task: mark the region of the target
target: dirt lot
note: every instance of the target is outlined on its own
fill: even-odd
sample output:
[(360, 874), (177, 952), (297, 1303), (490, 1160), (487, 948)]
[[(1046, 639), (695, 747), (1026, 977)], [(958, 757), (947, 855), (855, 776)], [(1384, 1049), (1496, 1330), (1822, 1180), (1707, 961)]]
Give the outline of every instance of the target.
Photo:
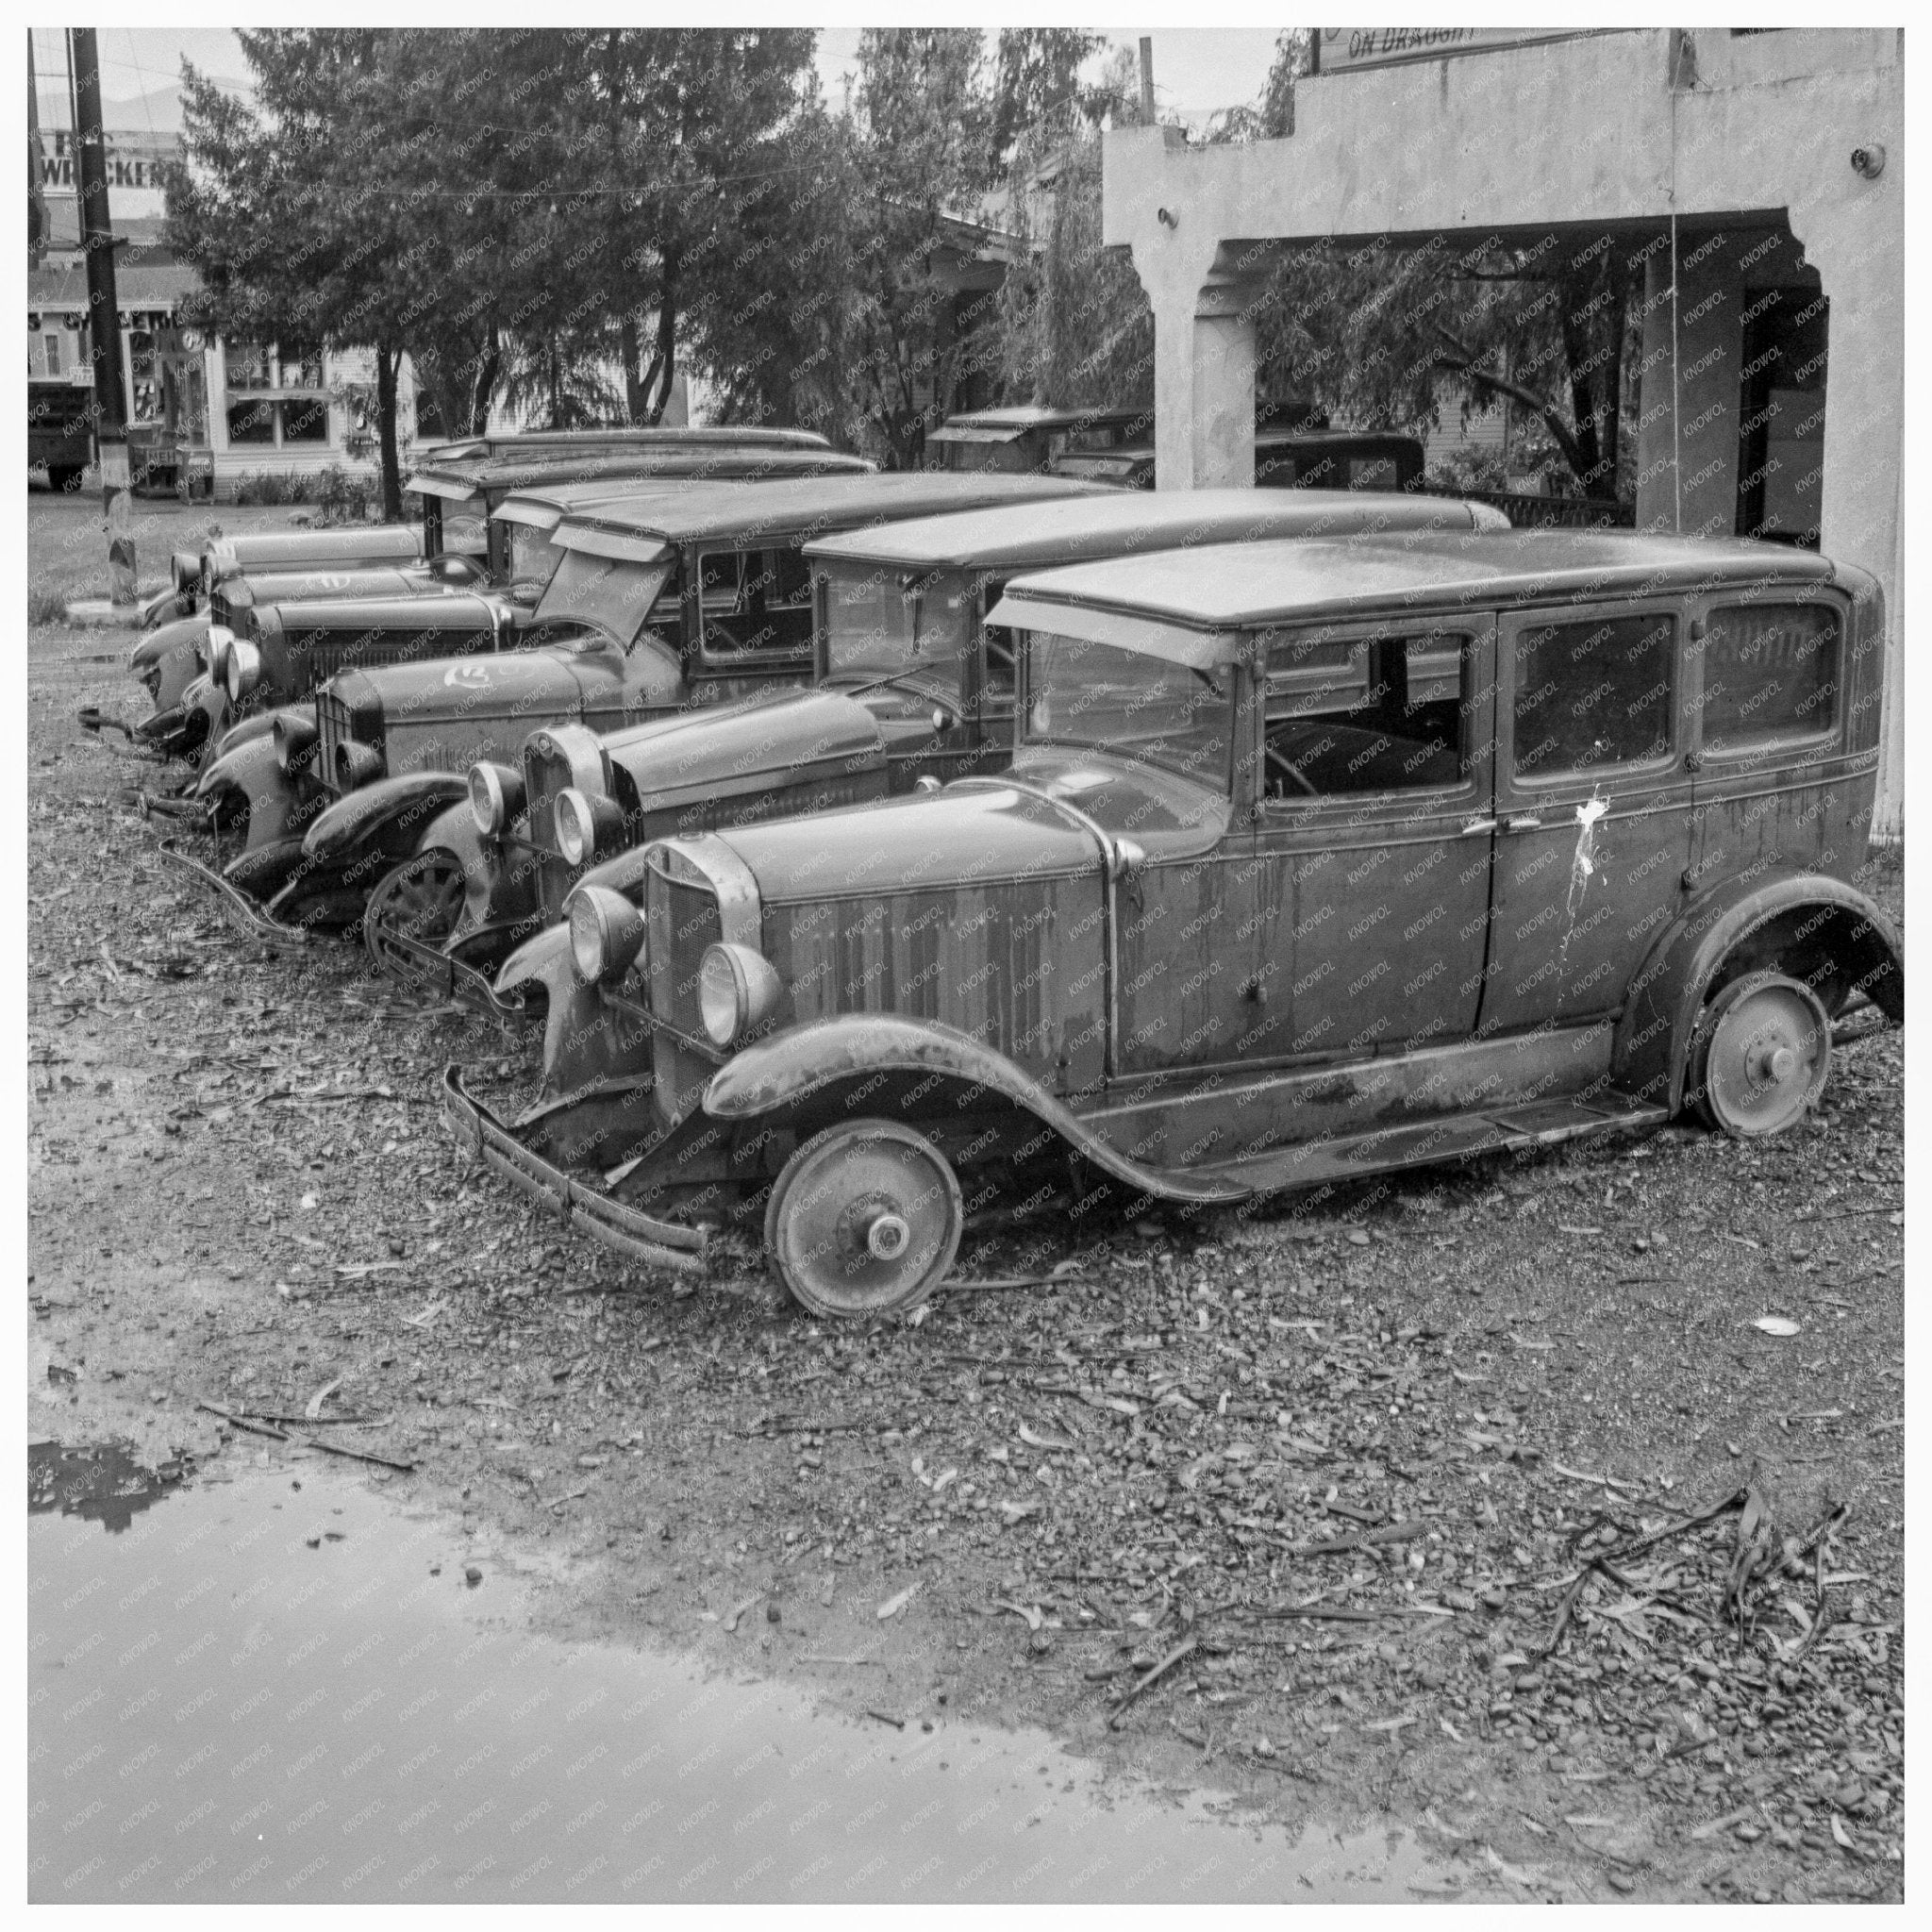
[[(677, 1295), (543, 1222), (471, 1162), (441, 1125), (435, 1082), (450, 1059), (501, 1091), (528, 1072), (523, 1044), (372, 980), (344, 945), (278, 955), (235, 937), (154, 854), (161, 833), (120, 801), (153, 777), (74, 726), (81, 703), (134, 710), (123, 635), (43, 627), (29, 632), (30, 1293), (35, 1371), (65, 1394), (75, 1437), (120, 1434), (155, 1458), (305, 1455), (221, 1424), (196, 1402), (300, 1419), (318, 1393), (328, 1440), (414, 1466), (370, 1474), (550, 1574), (556, 1626), (674, 1641), (729, 1668), (812, 1680), (831, 1704), (915, 1723), (936, 1711), (1039, 1723), (1156, 1783), (1212, 1786), (1289, 1823), (1387, 1809), (1413, 1821), (1470, 1893), (1581, 1897), (1903, 1897), (1903, 1048), (1890, 1032), (1842, 1048), (1819, 1118), (1757, 1148), (1685, 1131), (1411, 1176), (1259, 1213), (969, 1239), (958, 1274), (974, 1284), (1052, 1275), (1046, 1286), (949, 1288), (916, 1321), (859, 1330), (816, 1325), (749, 1273)], [(75, 505), (34, 501), (35, 583), (74, 563)], [(1174, 1659), (1108, 1725), (1133, 1665)], [(1897, 913), (1902, 874), (1879, 858), (1867, 883)]]

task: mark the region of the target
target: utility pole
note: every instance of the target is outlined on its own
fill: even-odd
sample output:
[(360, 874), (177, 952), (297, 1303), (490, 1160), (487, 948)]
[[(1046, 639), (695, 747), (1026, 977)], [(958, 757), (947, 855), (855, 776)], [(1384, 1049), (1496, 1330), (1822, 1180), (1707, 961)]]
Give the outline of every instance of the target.
[(89, 286), (90, 329), (98, 455), (107, 516), (110, 597), (115, 610), (132, 619), (137, 593), (125, 404), (96, 39), (92, 28), (69, 29), (75, 78), (75, 129), (76, 174)]
[(1153, 73), (1152, 36), (1141, 36), (1139, 40), (1139, 58), (1142, 124), (1151, 125), (1156, 124), (1156, 111)]
[(28, 183), (28, 243), (30, 271), (39, 269), (46, 234), (46, 214), (42, 178), (42, 154), (38, 117), (37, 81), (33, 30), (29, 27), (27, 77), (28, 92), (27, 149)]

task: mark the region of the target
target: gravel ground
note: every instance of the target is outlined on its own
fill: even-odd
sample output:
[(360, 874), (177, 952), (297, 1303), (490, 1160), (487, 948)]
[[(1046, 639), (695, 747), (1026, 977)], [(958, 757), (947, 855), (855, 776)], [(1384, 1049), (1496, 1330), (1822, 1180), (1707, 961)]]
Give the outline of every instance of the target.
[[(830, 1705), (915, 1724), (937, 1712), (1034, 1723), (1156, 1784), (1211, 1787), (1265, 1815), (1348, 1823), (1380, 1808), (1413, 1821), (1471, 1896), (1903, 1898), (1903, 1036), (1871, 1035), (1840, 1052), (1821, 1116), (1757, 1148), (1683, 1130), (1401, 1177), (1258, 1213), (968, 1239), (953, 1286), (912, 1321), (859, 1329), (815, 1324), (748, 1272), (679, 1294), (535, 1217), (445, 1134), (434, 1095), (445, 1061), (469, 1061), (485, 1088), (526, 1076), (525, 1048), (480, 1023), (374, 982), (344, 945), (281, 954), (238, 938), (153, 853), (160, 834), (120, 801), (144, 772), (73, 725), (81, 703), (131, 708), (115, 634), (29, 632), (29, 1281), (37, 1388), (67, 1406), (70, 1436), (123, 1436), (152, 1459), (306, 1456), (196, 1408), (204, 1401), (412, 1466), (369, 1475), (464, 1517), (479, 1560), (541, 1568), (558, 1628), (668, 1641), (729, 1668), (812, 1680)], [(1903, 876), (1880, 858), (1867, 883), (1897, 914)]]

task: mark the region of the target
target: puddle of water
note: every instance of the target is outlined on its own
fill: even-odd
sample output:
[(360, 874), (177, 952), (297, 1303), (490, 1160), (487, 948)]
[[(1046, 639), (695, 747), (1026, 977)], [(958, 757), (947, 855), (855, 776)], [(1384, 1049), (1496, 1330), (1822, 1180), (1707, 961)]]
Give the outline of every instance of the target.
[(47, 1440), (28, 1444), (28, 1515), (53, 1511), (98, 1522), (112, 1535), (128, 1530), (135, 1514), (158, 1501), (185, 1477), (180, 1462), (164, 1463), (155, 1470), (141, 1466), (125, 1447), (116, 1444), (68, 1446)]
[(29, 1879), (35, 1901), (1131, 1901), (1408, 1899), (1424, 1859), (1405, 1831), (1304, 1832), (1235, 1822), (1195, 1797), (1176, 1806), (1104, 1779), (1044, 1735), (949, 1720), (899, 1731), (820, 1712), (797, 1687), (707, 1675), (676, 1656), (529, 1635), (527, 1590), (450, 1522), (416, 1516), (350, 1479), (305, 1465), (173, 1489), (111, 1454), (46, 1447), (29, 1453)]

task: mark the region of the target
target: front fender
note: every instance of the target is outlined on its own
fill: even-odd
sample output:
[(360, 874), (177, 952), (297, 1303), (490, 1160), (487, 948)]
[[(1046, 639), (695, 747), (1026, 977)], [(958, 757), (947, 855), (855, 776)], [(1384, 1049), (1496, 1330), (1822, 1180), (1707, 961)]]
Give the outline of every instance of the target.
[(163, 661), (178, 651), (184, 654), (184, 662), (192, 664), (166, 703), (179, 702), (180, 687), (206, 666), (208, 652), (207, 643), (211, 619), (205, 610), (164, 624), (143, 636), (128, 652), (128, 669), (144, 681), (162, 674)]
[(195, 796), (217, 809), (240, 798), (247, 808), (247, 851), (300, 839), (304, 827), (324, 799), (319, 787), (300, 774), (291, 778), (277, 763), (273, 735), (255, 735), (232, 743), (206, 768), (195, 788)]
[(194, 591), (170, 587), (153, 594), (139, 604), (140, 625), (142, 629), (152, 629), (192, 614), (194, 609)]
[(609, 1017), (597, 987), (582, 984), (572, 957), (568, 925), (559, 924), (543, 928), (511, 954), (496, 975), (495, 990), (499, 997), (534, 984), (543, 987), (546, 1000), (542, 1082), (539, 1104), (596, 1084), (614, 1064), (607, 1048)]
[(1641, 1099), (1657, 1101), (1675, 1112), (1683, 1103), (1686, 1064), (1696, 1018), (1717, 976), (1732, 962), (1740, 971), (1775, 962), (1795, 975), (1842, 991), (1862, 991), (1896, 1024), (1904, 1018), (1903, 944), (1894, 924), (1864, 892), (1831, 875), (1807, 874), (1760, 880), (1728, 880), (1690, 902), (1679, 919), (1660, 935), (1633, 981), (1613, 1043), (1612, 1074), (1620, 1088)]
[[(911, 1091), (932, 1115), (958, 1114), (961, 1098), (989, 1093), (1004, 1099), (1051, 1128), (1094, 1167), (1134, 1189), (1159, 1198), (1203, 1203), (1243, 1199), (1252, 1190), (1215, 1177), (1139, 1163), (1118, 1153), (1046, 1090), (1005, 1057), (962, 1031), (936, 1023), (883, 1014), (836, 1016), (787, 1030), (741, 1051), (709, 1081), (703, 1097), (704, 1111), (719, 1119), (741, 1120), (790, 1113), (811, 1097), (830, 1098), (829, 1089), (867, 1086), (879, 1074), (929, 1075)], [(908, 1113), (908, 1124), (918, 1125), (920, 1114)]]
[[(488, 929), (525, 926), (534, 931), (541, 924), (539, 898), (539, 860), (525, 842), (502, 840), (482, 834), (464, 796), (464, 801), (449, 806), (431, 820), (415, 845), (416, 852), (438, 849), (449, 852), (460, 866), (465, 879), (464, 907), (457, 926), (445, 945), (455, 951), (463, 941)], [(520, 820), (516, 830), (526, 835), (527, 824)], [(526, 933), (514, 935), (520, 942)]]
[(446, 808), (468, 797), (465, 776), (444, 772), (427, 772), (380, 778), (333, 802), (316, 819), (305, 839), (305, 849), (312, 858), (341, 860), (355, 851), (380, 843), (397, 862), (416, 852), (425, 824)]

